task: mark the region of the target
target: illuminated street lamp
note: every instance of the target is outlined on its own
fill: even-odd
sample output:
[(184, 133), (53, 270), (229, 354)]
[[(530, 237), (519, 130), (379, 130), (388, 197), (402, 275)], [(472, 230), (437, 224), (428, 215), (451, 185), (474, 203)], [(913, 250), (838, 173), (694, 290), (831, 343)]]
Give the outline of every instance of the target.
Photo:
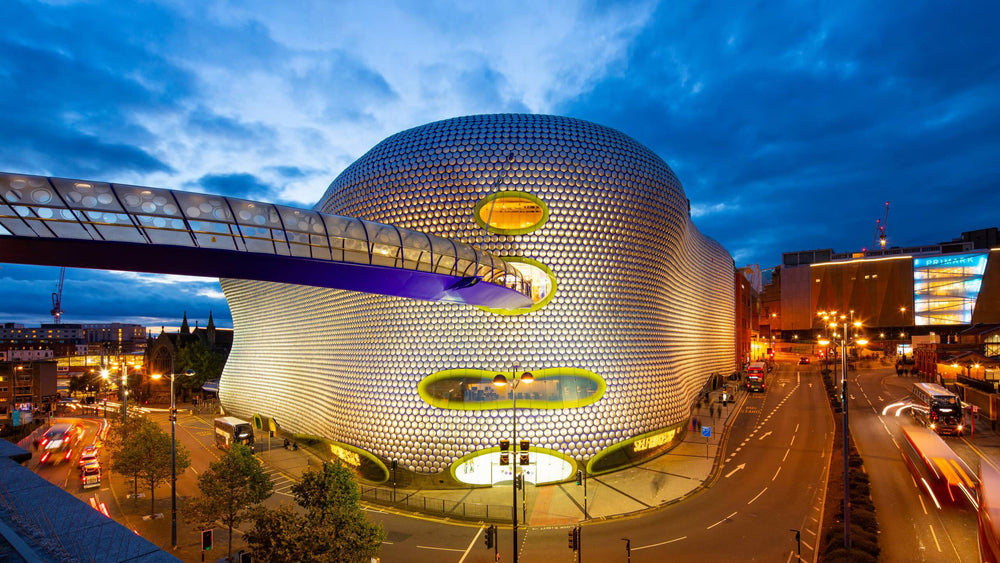
[(512, 471), (513, 480), (512, 489), (512, 508), (513, 562), (518, 562), (517, 536), (518, 521), (517, 516), (517, 484), (518, 480), (517, 469), (517, 463), (518, 459), (517, 450), (517, 430), (516, 407), (516, 390), (520, 383), (530, 384), (534, 379), (533, 375), (529, 372), (524, 372), (518, 377), (515, 370), (510, 381), (502, 374), (495, 375), (492, 383), (498, 387), (504, 387), (509, 385), (512, 402), (512, 416), (513, 430), (512, 441), (514, 452), (512, 456), (513, 460)]
[[(848, 331), (850, 326), (855, 327), (855, 334), (862, 325), (861, 321), (853, 322), (853, 311), (851, 311), (851, 321), (849, 326), (846, 316), (841, 315), (841, 321), (843, 332), (841, 339), (842, 373), (842, 396), (841, 400), (843, 413), (843, 467), (844, 489), (843, 509), (844, 517), (844, 547), (849, 550), (851, 545), (850, 534), (850, 491), (849, 468), (849, 447), (850, 441), (849, 418), (849, 403), (847, 357)], [(854, 342), (860, 346), (865, 346), (869, 341), (865, 338), (855, 336)]]
[[(173, 549), (177, 549), (177, 524), (176, 517), (177, 513), (176, 504), (176, 442), (175, 433), (176, 413), (175, 402), (174, 383), (176, 376), (181, 374), (174, 374), (173, 363), (173, 357), (171, 357), (171, 367), (169, 376), (170, 380), (170, 393), (171, 401), (169, 415), (171, 426), (171, 544)], [(189, 369), (182, 374), (189, 377), (195, 375), (194, 371)], [(152, 374), (151, 378), (155, 380), (160, 379), (164, 375), (156, 374)]]

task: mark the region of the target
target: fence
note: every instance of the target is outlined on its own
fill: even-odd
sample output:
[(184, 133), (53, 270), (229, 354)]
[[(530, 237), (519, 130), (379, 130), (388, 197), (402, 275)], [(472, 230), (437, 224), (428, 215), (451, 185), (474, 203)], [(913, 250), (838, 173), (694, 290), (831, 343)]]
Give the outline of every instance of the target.
[(394, 501), (394, 491), (390, 489), (360, 486), (361, 498), (366, 501), (411, 511), (460, 519), (480, 521), (508, 522), (512, 520), (512, 507), (463, 502), (457, 501), (396, 492)]

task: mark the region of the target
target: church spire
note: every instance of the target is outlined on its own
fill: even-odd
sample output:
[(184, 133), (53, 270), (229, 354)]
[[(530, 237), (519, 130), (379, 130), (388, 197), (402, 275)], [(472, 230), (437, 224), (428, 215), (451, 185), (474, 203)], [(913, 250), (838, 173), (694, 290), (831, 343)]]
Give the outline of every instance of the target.
[(212, 312), (210, 310), (210, 313), (207, 326), (206, 327), (207, 330), (214, 330), (215, 328)]
[(185, 311), (183, 316), (183, 320), (180, 329), (180, 334), (190, 334), (190, 329), (187, 318), (186, 311)]

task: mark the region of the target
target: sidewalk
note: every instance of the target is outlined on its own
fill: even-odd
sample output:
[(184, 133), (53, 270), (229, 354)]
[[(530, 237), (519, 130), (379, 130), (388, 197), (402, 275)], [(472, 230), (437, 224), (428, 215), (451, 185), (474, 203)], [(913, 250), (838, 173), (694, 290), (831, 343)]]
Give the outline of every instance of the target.
[[(713, 474), (721, 460), (717, 456), (720, 443), (724, 444), (731, 424), (746, 399), (746, 391), (738, 388), (735, 399), (716, 416), (709, 411), (719, 403), (721, 390), (710, 391), (708, 404), (692, 409), (692, 416), (700, 420), (701, 425), (711, 427), (711, 438), (705, 438), (698, 429), (688, 428), (683, 441), (667, 453), (644, 463), (604, 475), (588, 477), (586, 481), (587, 499), (584, 508), (584, 487), (571, 481), (559, 484), (535, 486), (529, 482), (526, 487), (524, 512), (517, 517), (528, 526), (553, 526), (574, 524), (589, 519), (606, 519), (651, 509), (681, 500), (700, 489)], [(396, 488), (397, 504), (378, 503), (379, 508), (440, 519), (476, 521), (475, 518), (461, 518), (464, 504), (482, 508), (489, 505), (492, 514), (501, 513), (500, 517), (490, 519), (502, 524), (510, 519), (511, 489), (507, 486), (425, 490)], [(257, 446), (258, 455), (266, 467), (296, 481), (307, 468), (318, 466), (322, 461), (304, 447), (295, 451), (284, 449), (282, 437), (270, 438), (270, 452), (265, 437)], [(423, 506), (421, 496), (432, 506), (441, 506), (441, 510), (413, 510), (406, 507)]]

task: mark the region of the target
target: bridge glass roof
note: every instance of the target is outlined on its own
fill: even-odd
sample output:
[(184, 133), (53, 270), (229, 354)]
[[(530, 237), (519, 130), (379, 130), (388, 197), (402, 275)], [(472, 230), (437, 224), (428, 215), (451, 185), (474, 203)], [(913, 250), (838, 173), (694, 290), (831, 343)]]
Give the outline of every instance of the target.
[(518, 270), (500, 258), (472, 246), (425, 233), (349, 217), (326, 214), (315, 211), (214, 195), (129, 185), (36, 176), (0, 173), (0, 236), (31, 237), (175, 246), (294, 257), (316, 260), (380, 266), (463, 277), (474, 276), (530, 296), (530, 286)]

